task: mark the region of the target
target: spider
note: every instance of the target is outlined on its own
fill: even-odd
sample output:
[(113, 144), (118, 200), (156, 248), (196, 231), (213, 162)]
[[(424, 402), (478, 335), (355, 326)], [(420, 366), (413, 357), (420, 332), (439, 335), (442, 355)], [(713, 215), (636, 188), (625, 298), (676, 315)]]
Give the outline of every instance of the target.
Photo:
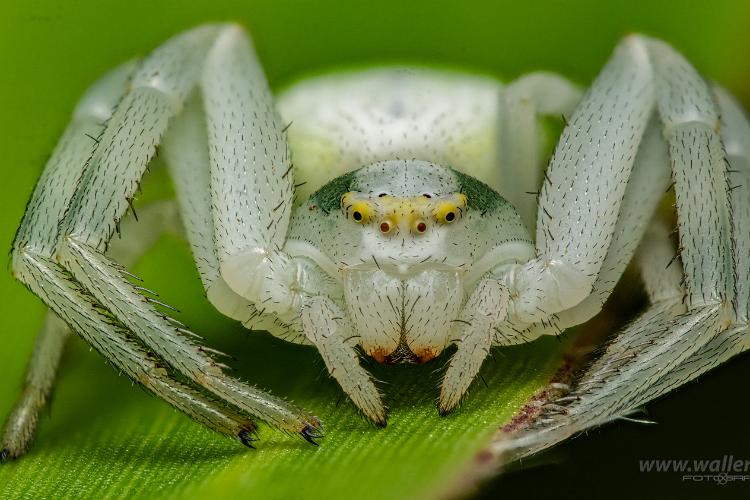
[[(747, 321), (750, 292), (750, 200), (747, 196), (750, 126), (732, 97), (718, 85), (706, 82), (686, 60), (665, 43), (638, 34), (625, 37), (585, 95), (563, 77), (535, 72), (504, 86), (489, 78), (439, 71), (384, 68), (309, 79), (291, 88), (275, 103), (245, 29), (233, 24), (200, 26), (170, 39), (141, 62), (128, 62), (104, 76), (85, 93), (31, 197), (12, 249), (12, 273), (51, 308), (37, 343), (22, 398), (10, 416), (2, 444), (2, 458), (19, 457), (29, 445), (38, 413), (48, 396), (68, 329), (75, 332), (121, 371), (176, 408), (210, 428), (252, 447), (257, 419), (315, 442), (322, 434), (321, 422), (311, 413), (226, 375), (210, 349), (202, 346), (124, 266), (145, 251), (158, 233), (173, 226), (179, 213), (209, 301), (224, 314), (253, 329), (317, 348), (328, 370), (356, 406), (375, 424), (386, 425), (386, 411), (373, 378), (359, 363), (358, 349), (381, 363), (428, 362), (450, 345), (456, 346), (443, 378), (437, 405), (441, 414), (456, 408), (492, 347), (530, 342), (543, 335), (555, 335), (596, 315), (631, 259), (641, 268), (651, 306), (609, 341), (600, 357), (582, 374), (567, 401), (565, 415), (538, 424), (536, 447), (621, 415), (720, 364), (748, 347)], [(176, 187), (176, 205), (158, 205), (143, 211), (139, 224), (125, 231), (131, 201), (158, 147)], [(545, 173), (539, 116), (570, 116)], [(672, 180), (676, 195), (679, 255), (670, 243), (668, 226), (653, 214)], [(127, 237), (108, 247), (121, 222)]]

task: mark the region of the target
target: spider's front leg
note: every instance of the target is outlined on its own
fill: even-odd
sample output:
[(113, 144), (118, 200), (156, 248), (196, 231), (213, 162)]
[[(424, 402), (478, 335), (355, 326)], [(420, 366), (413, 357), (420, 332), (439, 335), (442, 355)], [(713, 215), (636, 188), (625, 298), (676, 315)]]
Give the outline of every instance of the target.
[[(511, 451), (516, 458), (551, 445), (577, 432), (627, 414), (631, 410), (703, 374), (750, 347), (747, 323), (750, 258), (750, 233), (746, 230), (750, 217), (750, 199), (747, 188), (750, 177), (750, 124), (738, 104), (725, 90), (715, 85), (713, 89), (721, 120), (720, 133), (729, 168), (725, 175), (723, 162), (714, 163), (715, 170), (707, 169), (704, 155), (678, 156), (673, 159), (678, 167), (681, 158), (704, 167), (703, 171), (688, 170), (689, 176), (714, 175), (717, 182), (726, 175), (731, 183), (728, 201), (731, 208), (731, 249), (736, 270), (736, 284), (728, 289), (734, 294), (731, 306), (734, 319), (725, 317), (729, 304), (705, 304), (685, 301), (681, 261), (674, 254), (665, 229), (657, 225), (649, 238), (645, 239), (639, 252), (639, 262), (651, 303), (649, 309), (610, 341), (601, 355), (580, 377), (569, 396), (565, 398), (563, 412), (547, 411), (543, 419), (521, 435), (498, 444), (498, 451)], [(696, 254), (698, 236), (694, 231), (729, 231), (729, 225), (709, 224), (702, 228), (689, 226), (689, 221), (703, 216), (715, 217), (721, 211), (722, 201), (710, 196), (703, 204), (686, 202), (705, 193), (695, 192), (692, 197), (683, 179), (677, 184), (681, 242), (693, 250), (683, 254), (692, 261)], [(694, 260), (686, 265), (684, 281), (688, 289), (696, 287), (695, 272), (710, 276), (716, 296), (726, 292), (725, 281), (714, 282), (721, 274), (722, 260), (704, 262), (701, 269), (696, 269)], [(704, 97), (709, 95), (706, 85), (681, 58), (665, 47), (657, 45), (658, 55), (668, 59), (672, 72), (677, 65)], [(714, 253), (725, 256), (729, 249), (720, 239), (711, 238)], [(702, 315), (709, 316), (702, 327), (686, 328), (687, 320)], [(720, 183), (710, 190), (725, 191)]]
[[(750, 154), (750, 127), (733, 100), (721, 89), (711, 90), (703, 78), (678, 54), (664, 43), (641, 36), (631, 36), (621, 44), (617, 51), (630, 50), (639, 57), (622, 66), (629, 72), (644, 72), (653, 84), (649, 109), (657, 109), (668, 148), (675, 185), (683, 280), (675, 270), (678, 265), (669, 255), (666, 231), (658, 231), (644, 245), (641, 260), (652, 306), (610, 341), (599, 358), (581, 375), (572, 392), (552, 408), (523, 434), (497, 444), (495, 452), (513, 450), (516, 457), (544, 448), (574, 433), (624, 415), (640, 405), (684, 383), (748, 348), (748, 240), (746, 224), (750, 203), (741, 181), (747, 179)], [(630, 258), (627, 246), (615, 239), (606, 251), (609, 256)], [(576, 307), (568, 310), (567, 321), (588, 317), (589, 313)], [(626, 213), (634, 207), (623, 206), (618, 223), (631, 217)], [(672, 269), (664, 273), (664, 261), (672, 262)], [(730, 187), (728, 179), (738, 183)], [(603, 268), (600, 277), (609, 271)]]
[[(644, 51), (632, 44), (622, 44), (583, 98), (562, 134), (547, 172), (540, 196), (536, 230), (536, 257), (525, 264), (503, 265), (487, 276), (468, 303), (463, 322), (457, 322), (458, 350), (445, 375), (439, 403), (441, 411), (448, 411), (456, 405), (476, 374), (490, 345), (508, 345), (531, 341), (543, 334), (558, 334), (555, 314), (578, 305), (591, 294), (613, 239), (622, 203), (637, 154), (652, 111), (654, 87)], [(490, 290), (501, 302), (495, 302), (496, 311), (507, 311), (505, 317), (473, 324), (471, 306), (482, 302), (480, 296)], [(652, 199), (636, 205), (645, 209), (656, 204)], [(659, 190), (648, 189), (648, 193), (660, 196)], [(458, 360), (475, 359), (470, 365)]]
[[(42, 328), (36, 339), (33, 354), (28, 366), (23, 392), (6, 421), (5, 431), (0, 442), (0, 461), (10, 457), (15, 458), (20, 456), (29, 446), (36, 432), (39, 416), (47, 402), (54, 386), (58, 367), (65, 346), (70, 335), (70, 328), (50, 310)], [(138, 221), (131, 217), (123, 223), (122, 231), (129, 237), (114, 241), (108, 252), (109, 256), (129, 267), (150, 248), (159, 236), (180, 225), (174, 205), (170, 202), (159, 202), (139, 210)], [(98, 108), (106, 108), (106, 103), (99, 98)]]
[[(637, 36), (634, 41), (646, 50), (653, 65), (658, 93), (655, 101), (669, 148), (677, 198), (677, 211), (685, 289), (681, 293), (665, 292), (665, 288), (683, 290), (675, 276), (656, 284), (653, 276), (662, 276), (650, 263), (657, 251), (643, 251), (640, 257), (653, 306), (614, 338), (604, 353), (583, 375), (576, 391), (577, 401), (571, 408), (568, 432), (605, 422), (686, 382), (747, 348), (748, 268), (750, 261), (747, 236), (748, 198), (743, 183), (747, 178), (750, 153), (750, 128), (740, 109), (726, 92), (715, 88), (715, 96), (703, 79), (687, 61), (664, 43)], [(643, 242), (648, 249), (653, 243)]]
[(264, 314), (272, 314), (285, 323), (301, 323), (303, 334), (319, 351), (329, 371), (359, 408), (376, 423), (385, 424), (385, 410), (371, 377), (359, 364), (357, 353), (350, 341), (353, 334), (346, 316), (335, 302), (321, 293), (326, 280), (318, 268), (303, 259), (293, 258), (283, 250), (288, 230), (293, 199), (293, 172), (284, 131), (269, 93), (256, 83), (263, 77), (259, 65), (249, 63), (250, 53), (236, 50), (217, 51), (215, 57), (210, 58), (204, 72), (202, 86), (208, 133), (208, 154), (210, 161), (210, 204), (213, 220), (217, 282), (228, 284), (228, 289), (208, 288), (209, 296), (219, 308), (228, 307), (239, 298), (244, 299)]
[(254, 122), (253, 112), (268, 113), (267, 100), (271, 99), (262, 72), (243, 31), (235, 26), (210, 26), (197, 29), (177, 37), (154, 52), (134, 76), (130, 91), (121, 102), (103, 135), (61, 225), (58, 259), (93, 295), (144, 342), (172, 366), (193, 381), (227, 402), (278, 427), (304, 434), (318, 425), (317, 419), (290, 406), (286, 402), (225, 376), (219, 366), (203, 350), (178, 334), (173, 325), (145, 301), (137, 290), (125, 280), (119, 267), (96, 252), (115, 230), (117, 222), (126, 209), (145, 167), (167, 126), (168, 118), (176, 114), (189, 94), (199, 82), (206, 88), (204, 79), (233, 73), (226, 68), (228, 63), (237, 64), (242, 77), (248, 77), (243, 88), (245, 102), (239, 101), (240, 120), (244, 120), (248, 129), (257, 130), (256, 135), (272, 133), (268, 122)]
[[(247, 444), (255, 426), (245, 415), (252, 415), (309, 439), (321, 423), (314, 417), (277, 398), (225, 376), (220, 366), (205, 351), (182, 334), (181, 326), (155, 309), (139, 288), (129, 283), (126, 271), (102, 254), (128, 208), (142, 175), (171, 118), (181, 110), (183, 102), (200, 81), (202, 75), (234, 57), (253, 78), (245, 82), (251, 116), (267, 112), (270, 95), (257, 61), (242, 30), (235, 26), (203, 26), (172, 39), (149, 56), (131, 78), (128, 89), (102, 133), (95, 118), (91, 118), (95, 130), (84, 135), (74, 123), (69, 140), (63, 139), (35, 192), (13, 248), (13, 271), (79, 334), (129, 376), (181, 410), (215, 430), (230, 435)], [(89, 137), (99, 137), (95, 151), (83, 169), (88, 154), (79, 154), (84, 140), (91, 141)], [(180, 371), (190, 382), (186, 384), (178, 383), (168, 370)], [(105, 94), (117, 103), (118, 96), (109, 85), (104, 85)], [(205, 396), (191, 385), (201, 386), (215, 396)], [(268, 123), (256, 123), (244, 113), (248, 127)]]

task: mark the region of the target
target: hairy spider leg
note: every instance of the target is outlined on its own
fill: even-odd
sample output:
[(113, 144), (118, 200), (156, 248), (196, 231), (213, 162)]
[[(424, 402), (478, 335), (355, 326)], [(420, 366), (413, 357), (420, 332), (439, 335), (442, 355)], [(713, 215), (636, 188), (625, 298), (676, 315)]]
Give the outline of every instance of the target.
[[(204, 26), (173, 38), (158, 49), (142, 63), (129, 80), (123, 74), (117, 77), (120, 86), (109, 83), (94, 87), (93, 96), (104, 90), (111, 109), (127, 84), (127, 89), (103, 131), (100, 127), (101, 117), (89, 118), (83, 131), (77, 118), (61, 142), (32, 198), (14, 247), (13, 271), (60, 316), (90, 343), (127, 374), (182, 410), (218, 431), (231, 434), (246, 444), (248, 432), (254, 430), (254, 424), (244, 416), (238, 426), (237, 413), (215, 403), (170, 378), (158, 359), (154, 360), (139, 344), (127, 339), (126, 328), (171, 367), (241, 411), (308, 438), (321, 426), (316, 418), (284, 401), (225, 376), (220, 366), (197, 345), (188, 339), (128, 281), (126, 271), (102, 254), (128, 207), (142, 175), (172, 117), (179, 113), (184, 101), (201, 78), (204, 66), (238, 52), (244, 54), (245, 62), (255, 65), (256, 80), (246, 83), (257, 88), (256, 105), (267, 108), (270, 97), (263, 75), (241, 28), (234, 26)], [(96, 148), (87, 162), (91, 139), (82, 133), (97, 138)]]
[(534, 425), (519, 435), (496, 443), (495, 452), (508, 452), (508, 458), (518, 458), (547, 447), (585, 429), (626, 415), (637, 407), (683, 384), (747, 349), (748, 259), (748, 197), (740, 182), (748, 179), (748, 161), (750, 149), (750, 127), (739, 107), (726, 91), (716, 86), (712, 89), (683, 58), (663, 43), (639, 37), (637, 41), (647, 49), (659, 88), (656, 103), (668, 143), (676, 189), (681, 252), (678, 260), (671, 248), (666, 229), (656, 223), (649, 237), (644, 240), (638, 258), (652, 305), (609, 342), (601, 355), (580, 377), (573, 389), (560, 403), (553, 402)]

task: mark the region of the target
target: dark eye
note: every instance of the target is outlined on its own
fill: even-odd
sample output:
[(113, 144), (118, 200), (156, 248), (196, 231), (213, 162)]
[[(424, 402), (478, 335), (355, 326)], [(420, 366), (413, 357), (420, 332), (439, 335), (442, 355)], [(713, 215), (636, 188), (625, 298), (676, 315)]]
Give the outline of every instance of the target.
[(445, 220), (449, 222), (454, 220), (455, 218), (455, 213), (453, 212), (448, 212), (445, 216)]
[(432, 198), (432, 196), (430, 194), (426, 193), (425, 192), (422, 196), (426, 198)]
[(383, 197), (387, 196), (387, 193), (381, 193), (377, 196), (379, 197)]
[(363, 220), (362, 219), (362, 215), (359, 211), (355, 211), (354, 210), (353, 215), (354, 220), (359, 221)]

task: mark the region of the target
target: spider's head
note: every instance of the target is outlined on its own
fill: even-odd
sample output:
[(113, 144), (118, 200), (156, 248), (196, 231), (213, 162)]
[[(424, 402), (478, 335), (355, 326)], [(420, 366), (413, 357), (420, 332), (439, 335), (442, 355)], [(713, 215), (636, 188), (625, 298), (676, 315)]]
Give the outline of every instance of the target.
[(313, 260), (340, 285), (338, 290), (347, 305), (347, 311), (363, 351), (380, 362), (428, 361), (438, 355), (450, 341), (452, 322), (459, 314), (467, 288), (496, 266), (528, 260), (535, 254), (533, 246), (516, 210), (497, 193), (481, 182), (452, 169), (418, 160), (390, 160), (369, 165), (332, 180), (300, 206), (293, 216), (286, 248), (288, 253)]
[(465, 224), (464, 216), (469, 212), (468, 198), (451, 169), (420, 161), (409, 160), (405, 161), (384, 161), (361, 168), (354, 172), (349, 189), (341, 194), (338, 212), (345, 229), (357, 243), (351, 246), (352, 256), (359, 255), (360, 262), (348, 267), (359, 269), (372, 266), (376, 260), (380, 268), (393, 275), (408, 276), (425, 269), (460, 266), (465, 264), (465, 256), (449, 256), (448, 240), (452, 232), (460, 231)]
[(528, 235), (513, 207), (488, 186), (475, 179), (450, 168), (419, 160), (390, 160), (372, 164), (346, 174), (328, 183), (299, 208), (292, 225), (291, 238), (302, 238), (315, 245), (339, 267), (351, 270), (379, 269), (395, 276), (408, 277), (425, 270), (467, 270), (488, 251), (507, 242), (530, 242)]

